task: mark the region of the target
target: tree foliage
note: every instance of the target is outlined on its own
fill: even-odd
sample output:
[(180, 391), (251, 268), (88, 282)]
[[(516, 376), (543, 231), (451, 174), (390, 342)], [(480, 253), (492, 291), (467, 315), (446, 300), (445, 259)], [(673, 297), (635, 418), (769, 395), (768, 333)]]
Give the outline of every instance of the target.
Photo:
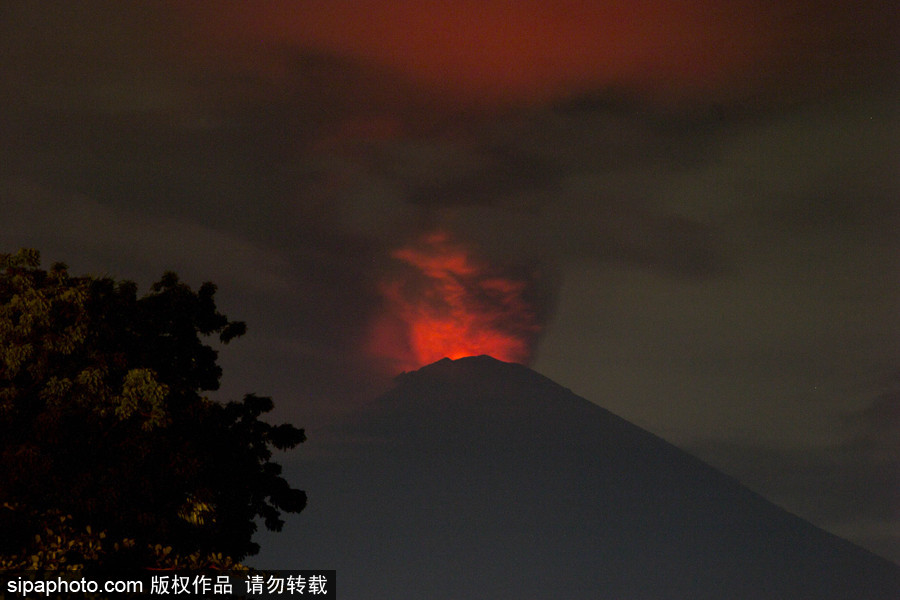
[(272, 449), (291, 449), (304, 440), (303, 431), (290, 425), (272, 425), (259, 418), (274, 407), (270, 399), (247, 394), (241, 402), (217, 403), (202, 394), (218, 388), (221, 373), (215, 350), (205, 342), (211, 335), (226, 343), (243, 333), (246, 327), (219, 314), (214, 300), (215, 286), (206, 282), (196, 292), (169, 272), (141, 298), (134, 283), (95, 277), (72, 277), (62, 263), (42, 271), (38, 252), (27, 249), (13, 255), (0, 254), (0, 567), (63, 568), (70, 565), (141, 566), (229, 565), (259, 550), (252, 538), (259, 519), (272, 531), (282, 528), (282, 512), (298, 512), (305, 506), (305, 493), (291, 487), (272, 458)]

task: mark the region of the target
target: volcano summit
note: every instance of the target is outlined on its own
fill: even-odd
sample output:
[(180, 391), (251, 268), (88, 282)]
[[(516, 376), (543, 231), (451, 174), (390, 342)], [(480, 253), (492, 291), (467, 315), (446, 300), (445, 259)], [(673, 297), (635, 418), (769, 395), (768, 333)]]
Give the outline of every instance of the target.
[(523, 366), (484, 356), (442, 361), (398, 377), (396, 386), (362, 411), (326, 432), (329, 437), (301, 465), (291, 465), (308, 492), (309, 505), (282, 534), (265, 541), (258, 562), (268, 568), (337, 569), (342, 597), (354, 599), (603, 599), (892, 600), (900, 597), (900, 568), (783, 510), (703, 462)]

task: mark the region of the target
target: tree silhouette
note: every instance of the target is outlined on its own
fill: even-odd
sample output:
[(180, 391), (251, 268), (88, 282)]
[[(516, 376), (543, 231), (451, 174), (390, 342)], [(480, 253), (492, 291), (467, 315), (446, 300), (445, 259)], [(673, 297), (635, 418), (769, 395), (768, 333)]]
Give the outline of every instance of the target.
[(303, 431), (288, 424), (272, 425), (259, 418), (273, 407), (271, 399), (247, 394), (241, 402), (217, 403), (201, 394), (218, 388), (221, 373), (216, 351), (204, 341), (215, 334), (223, 344), (244, 333), (244, 323), (231, 321), (216, 310), (214, 284), (204, 283), (196, 293), (169, 272), (141, 298), (134, 283), (96, 277), (72, 277), (63, 263), (42, 271), (38, 251), (26, 250), (0, 257), (0, 568), (228, 566), (259, 550), (252, 538), (259, 517), (270, 530), (281, 530), (281, 512), (299, 512), (307, 502), (304, 492), (291, 488), (272, 458), (272, 449), (290, 449), (305, 440)]

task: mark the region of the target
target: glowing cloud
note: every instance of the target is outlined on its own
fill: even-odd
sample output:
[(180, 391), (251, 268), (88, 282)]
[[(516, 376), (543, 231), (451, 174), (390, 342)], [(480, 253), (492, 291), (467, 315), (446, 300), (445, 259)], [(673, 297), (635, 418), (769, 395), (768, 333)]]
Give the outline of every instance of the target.
[(261, 59), (252, 51), (266, 46), (291, 47), (345, 57), (395, 72), (441, 95), (471, 103), (501, 104), (552, 100), (587, 91), (612, 88), (647, 93), (660, 100), (759, 95), (767, 85), (781, 95), (783, 86), (807, 88), (809, 79), (827, 87), (834, 76), (852, 76), (867, 59), (894, 55), (896, 34), (882, 2), (775, 2), (699, 0), (515, 0), (354, 0), (306, 0), (257, 3), (176, 3), (183, 22), (190, 24), (191, 39), (232, 51), (234, 61), (259, 71)]
[(373, 323), (367, 343), (367, 351), (396, 370), (410, 370), (446, 357), (453, 359), (473, 355), (488, 354), (501, 360), (526, 364), (532, 359), (534, 342), (541, 329), (536, 309), (526, 298), (530, 283), (527, 279), (508, 276), (473, 256), (469, 250), (451, 241), (447, 234), (439, 232), (428, 235), (415, 244), (395, 250), (392, 254), (399, 269), (380, 284), (385, 310)]

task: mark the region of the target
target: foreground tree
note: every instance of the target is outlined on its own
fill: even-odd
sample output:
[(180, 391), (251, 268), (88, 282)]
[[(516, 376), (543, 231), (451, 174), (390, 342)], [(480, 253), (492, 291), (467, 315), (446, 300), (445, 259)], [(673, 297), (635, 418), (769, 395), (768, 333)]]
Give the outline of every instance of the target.
[(215, 309), (215, 286), (205, 282), (196, 293), (169, 272), (141, 298), (134, 283), (94, 277), (72, 277), (62, 263), (42, 271), (37, 251), (22, 251), (14, 255), (0, 254), (0, 568), (66, 568), (74, 566), (225, 567), (259, 550), (252, 540), (258, 518), (271, 530), (281, 530), (283, 512), (299, 512), (307, 502), (304, 492), (291, 488), (272, 459), (272, 449), (291, 449), (304, 440), (303, 431), (287, 424), (274, 426), (259, 418), (273, 407), (270, 399), (248, 395), (241, 402), (217, 403), (201, 394), (218, 388), (220, 376), (216, 351), (203, 341), (214, 334), (225, 344), (245, 331), (244, 323), (230, 321)]

